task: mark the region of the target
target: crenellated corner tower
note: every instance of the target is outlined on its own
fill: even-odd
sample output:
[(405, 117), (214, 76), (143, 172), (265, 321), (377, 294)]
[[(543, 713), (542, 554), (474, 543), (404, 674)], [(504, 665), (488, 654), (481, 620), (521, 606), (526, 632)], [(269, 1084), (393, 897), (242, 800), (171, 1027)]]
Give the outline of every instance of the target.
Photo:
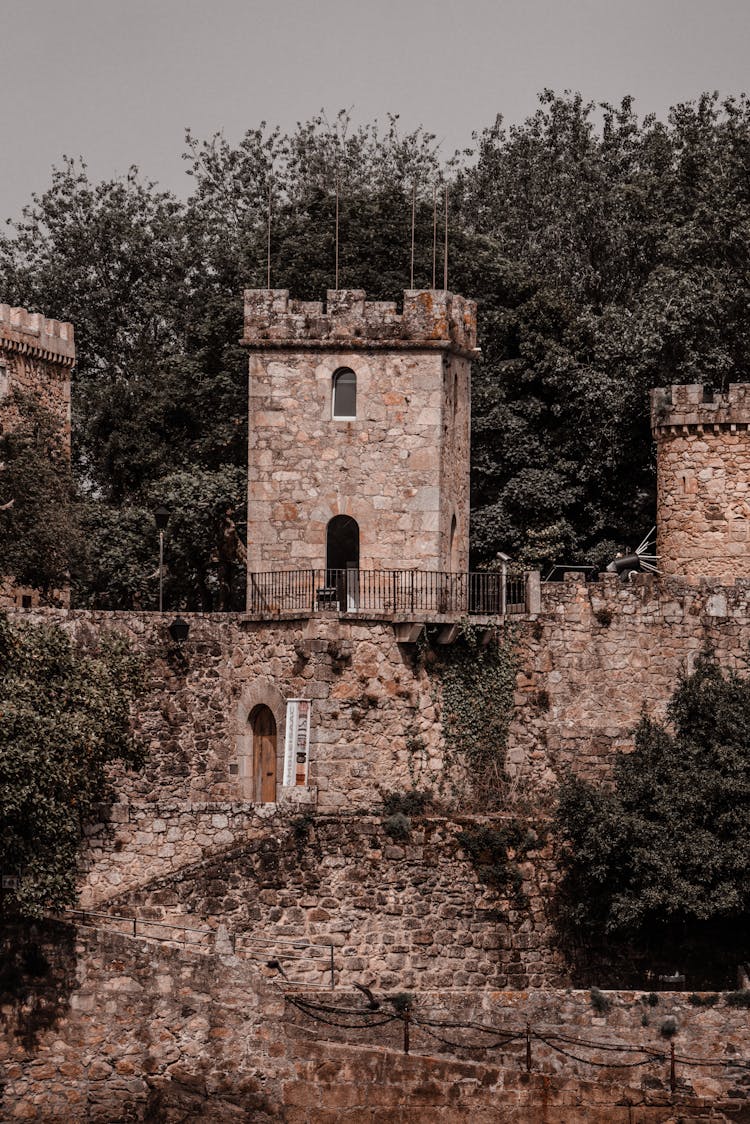
[[(59, 422), (69, 452), (70, 446), (71, 369), (75, 362), (74, 325), (0, 303), (0, 432), (12, 430), (18, 421), (14, 391), (30, 396), (43, 405)], [(38, 601), (37, 591), (13, 586), (0, 576), (0, 604), (14, 604), (30, 606)], [(60, 599), (66, 602), (68, 594), (61, 590)]]
[(0, 304), (0, 424), (11, 426), (13, 421), (12, 399), (14, 389), (36, 397), (59, 421), (69, 442), (70, 436), (70, 372), (75, 362), (74, 325), (4, 304)]
[(701, 578), (715, 578), (728, 585), (738, 578), (750, 578), (750, 384), (733, 384), (723, 393), (714, 393), (694, 384), (653, 389), (651, 396), (651, 427), (657, 444), (657, 547), (660, 571), (696, 583)]

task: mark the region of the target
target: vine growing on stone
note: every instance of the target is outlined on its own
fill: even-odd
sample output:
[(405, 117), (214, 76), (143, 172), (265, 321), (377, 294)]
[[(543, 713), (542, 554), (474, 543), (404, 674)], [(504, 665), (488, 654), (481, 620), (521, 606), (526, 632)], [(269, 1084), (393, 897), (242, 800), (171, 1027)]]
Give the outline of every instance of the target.
[(488, 643), (481, 627), (463, 621), (459, 638), (434, 658), (434, 671), (439, 685), (438, 696), (444, 740), (445, 777), (450, 777), (457, 794), (468, 790), (487, 807), (501, 799), (506, 789), (505, 757), (512, 714), (517, 662), (513, 635), (508, 626), (501, 632), (493, 632)]

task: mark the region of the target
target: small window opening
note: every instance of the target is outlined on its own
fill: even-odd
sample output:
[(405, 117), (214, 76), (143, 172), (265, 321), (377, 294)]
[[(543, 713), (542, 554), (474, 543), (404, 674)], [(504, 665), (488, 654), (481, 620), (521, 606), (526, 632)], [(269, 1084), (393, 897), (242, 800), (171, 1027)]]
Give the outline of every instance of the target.
[(345, 368), (336, 372), (333, 377), (332, 410), (333, 419), (356, 419), (356, 375), (351, 369)]
[(458, 572), (458, 545), (456, 533), (457, 529), (457, 523), (456, 516), (452, 516), (450, 531), (449, 554), (450, 561), (449, 563), (451, 572), (454, 573)]
[(454, 372), (453, 389), (453, 417), (455, 421), (458, 407), (458, 398), (459, 388), (458, 371)]
[(21, 600), (22, 608), (27, 609), (32, 608), (32, 596), (28, 594), (23, 594)]
[(9, 379), (7, 366), (3, 360), (0, 360), (0, 401), (7, 396), (9, 391)]

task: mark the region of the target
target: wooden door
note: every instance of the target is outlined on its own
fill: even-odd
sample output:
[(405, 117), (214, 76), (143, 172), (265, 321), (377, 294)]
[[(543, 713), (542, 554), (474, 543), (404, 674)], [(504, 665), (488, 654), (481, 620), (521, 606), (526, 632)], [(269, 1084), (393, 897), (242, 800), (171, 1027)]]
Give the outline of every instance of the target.
[(272, 712), (267, 706), (260, 706), (252, 719), (253, 738), (254, 784), (255, 799), (257, 802), (276, 803), (276, 773), (277, 739), (276, 723)]

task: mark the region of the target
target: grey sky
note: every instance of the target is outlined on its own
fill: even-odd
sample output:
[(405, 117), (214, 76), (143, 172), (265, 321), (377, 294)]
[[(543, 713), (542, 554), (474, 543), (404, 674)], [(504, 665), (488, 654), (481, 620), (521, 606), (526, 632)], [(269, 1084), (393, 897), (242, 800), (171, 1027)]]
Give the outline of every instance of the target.
[(738, 93), (749, 86), (750, 4), (745, 0), (305, 0), (0, 0), (0, 95), (3, 108), (0, 219), (16, 215), (32, 191), (46, 187), (50, 166), (64, 154), (85, 156), (94, 177), (109, 177), (136, 163), (151, 177), (183, 194), (187, 188), (180, 156), (185, 125), (202, 137), (222, 128), (231, 140), (263, 119), (289, 128), (324, 107), (330, 115), (346, 106), (358, 122), (398, 111), (406, 128), (422, 123), (442, 138), (446, 153), (469, 144), (472, 131), (490, 123), (498, 112), (515, 122), (532, 112), (542, 87), (578, 89), (593, 100), (614, 100), (632, 92), (640, 111), (663, 115), (669, 105), (695, 96), (704, 89)]

